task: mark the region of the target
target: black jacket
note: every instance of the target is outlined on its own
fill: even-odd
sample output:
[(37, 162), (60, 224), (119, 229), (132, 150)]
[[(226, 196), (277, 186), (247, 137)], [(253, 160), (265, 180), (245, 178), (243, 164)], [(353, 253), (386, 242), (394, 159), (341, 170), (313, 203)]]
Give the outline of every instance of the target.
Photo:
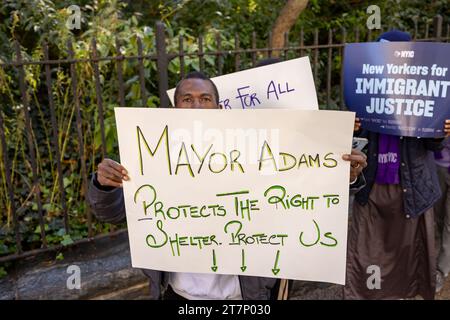
[[(432, 206), (441, 197), (441, 192), (435, 164), (432, 151), (442, 150), (442, 139), (421, 138), (407, 137), (400, 137), (400, 182), (403, 192), (404, 211), (407, 218), (414, 218), (419, 216)], [(375, 181), (378, 162), (378, 133), (373, 132), (366, 130), (360, 130), (357, 136), (367, 138), (369, 141), (367, 155), (368, 166), (363, 171), (366, 182), (366, 186), (359, 191), (355, 196), (355, 200), (362, 205), (367, 204), (372, 187)]]

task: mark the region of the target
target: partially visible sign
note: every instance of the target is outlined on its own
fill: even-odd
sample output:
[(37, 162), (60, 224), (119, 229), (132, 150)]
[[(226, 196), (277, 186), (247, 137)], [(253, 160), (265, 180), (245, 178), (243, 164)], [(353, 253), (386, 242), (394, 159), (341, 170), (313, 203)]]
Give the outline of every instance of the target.
[[(273, 108), (287, 108), (309, 110), (318, 110), (318, 105), (317, 96), (310, 64), (308, 56), (296, 59), (237, 72), (217, 77), (211, 79), (217, 87), (219, 92), (220, 104), (226, 109), (250, 109)], [(167, 93), (174, 106), (174, 95), (175, 89), (169, 89)]]

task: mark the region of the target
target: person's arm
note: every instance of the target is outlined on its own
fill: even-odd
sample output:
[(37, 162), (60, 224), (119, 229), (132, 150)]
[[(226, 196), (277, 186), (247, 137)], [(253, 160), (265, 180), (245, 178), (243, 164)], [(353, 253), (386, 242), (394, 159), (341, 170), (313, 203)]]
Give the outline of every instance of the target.
[[(442, 150), (444, 146), (443, 144), (444, 138), (434, 138), (436, 139), (430, 138), (426, 138), (424, 139), (423, 140), (424, 146), (427, 150), (432, 151), (437, 151)], [(444, 124), (444, 131), (446, 135), (445, 138), (446, 138), (450, 136), (450, 119), (447, 119)]]
[(444, 139), (445, 138), (424, 138), (423, 141), (424, 148), (430, 151), (438, 151), (443, 149), (443, 145), (442, 143)]
[(357, 117), (355, 118), (354, 129), (354, 134), (357, 135), (361, 132), (361, 122), (359, 118)]
[(363, 173), (361, 172), (360, 174), (355, 181), (355, 182), (350, 184), (350, 194), (355, 194), (360, 191), (360, 190), (366, 186), (366, 180)]
[(101, 221), (109, 223), (116, 224), (123, 222), (125, 219), (125, 207), (122, 186), (122, 180), (128, 180), (125, 168), (116, 162), (110, 159), (105, 159), (98, 165), (98, 171), (92, 175), (89, 186), (87, 197), (89, 203), (96, 217)]
[(91, 208), (94, 214), (99, 221), (115, 224), (117, 224), (125, 221), (125, 208), (122, 188), (100, 188), (97, 179), (97, 173), (93, 173), (89, 186), (87, 198)]

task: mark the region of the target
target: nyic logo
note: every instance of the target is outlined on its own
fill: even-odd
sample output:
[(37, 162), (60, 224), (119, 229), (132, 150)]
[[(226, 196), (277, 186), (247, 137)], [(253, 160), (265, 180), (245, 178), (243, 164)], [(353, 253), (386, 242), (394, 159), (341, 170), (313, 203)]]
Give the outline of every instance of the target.
[(414, 56), (414, 51), (395, 51), (394, 54), (395, 57), (398, 58), (413, 58)]

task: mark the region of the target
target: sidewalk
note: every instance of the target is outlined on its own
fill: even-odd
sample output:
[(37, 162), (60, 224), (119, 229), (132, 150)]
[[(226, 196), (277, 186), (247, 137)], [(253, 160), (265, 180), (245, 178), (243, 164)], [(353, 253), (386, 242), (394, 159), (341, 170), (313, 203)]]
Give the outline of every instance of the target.
[(435, 299), (438, 300), (450, 300), (450, 277), (447, 277), (446, 281), (443, 288), (440, 292), (440, 293), (435, 296)]

